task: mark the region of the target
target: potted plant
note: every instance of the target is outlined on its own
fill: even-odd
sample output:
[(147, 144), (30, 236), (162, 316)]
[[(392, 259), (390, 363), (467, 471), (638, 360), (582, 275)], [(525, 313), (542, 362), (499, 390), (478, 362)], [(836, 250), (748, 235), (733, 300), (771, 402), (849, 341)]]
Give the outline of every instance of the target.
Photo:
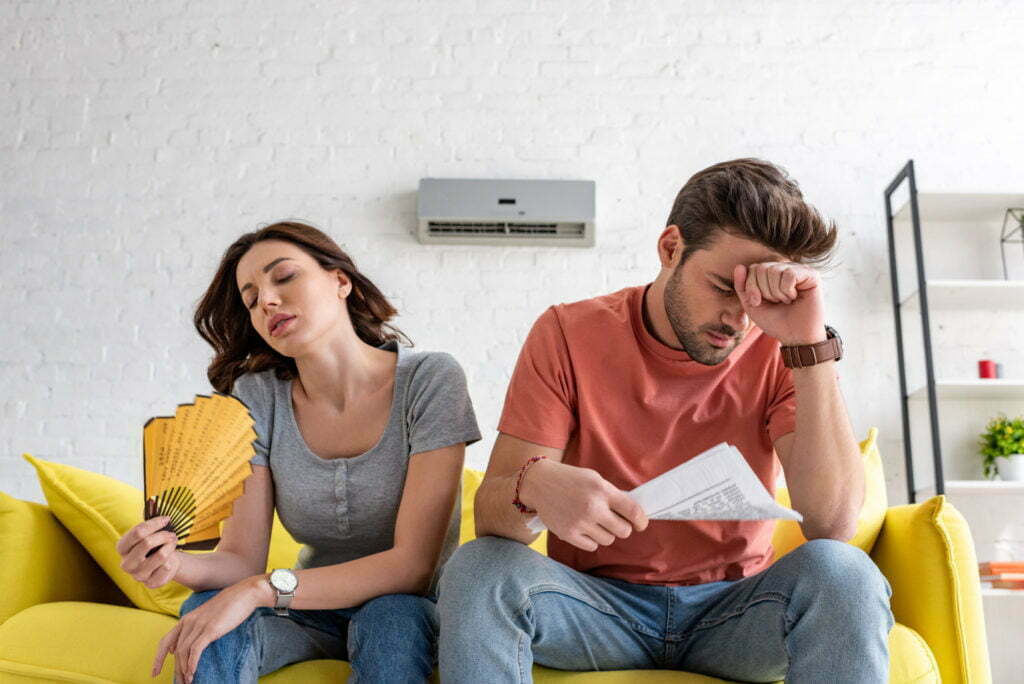
[[(980, 435), (980, 443), (985, 479), (993, 479), (997, 471), (1001, 480), (1014, 481), (1024, 481), (1024, 418), (1020, 417), (1008, 419), (1003, 413), (989, 421), (984, 433)], [(1002, 460), (997, 463), (997, 458)]]

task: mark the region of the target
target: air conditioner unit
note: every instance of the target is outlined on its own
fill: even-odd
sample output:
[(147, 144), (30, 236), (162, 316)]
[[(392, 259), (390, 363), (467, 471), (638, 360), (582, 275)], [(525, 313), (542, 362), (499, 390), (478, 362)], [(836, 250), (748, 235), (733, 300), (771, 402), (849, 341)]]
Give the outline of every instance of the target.
[(595, 181), (467, 179), (424, 178), (419, 182), (417, 238), (425, 244), (538, 245), (549, 246), (594, 246)]

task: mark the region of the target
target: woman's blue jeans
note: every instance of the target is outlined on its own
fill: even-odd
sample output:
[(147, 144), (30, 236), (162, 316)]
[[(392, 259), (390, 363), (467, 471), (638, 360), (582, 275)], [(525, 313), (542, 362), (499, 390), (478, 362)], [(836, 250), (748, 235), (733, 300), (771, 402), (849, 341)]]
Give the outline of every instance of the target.
[[(289, 616), (277, 616), (271, 608), (260, 607), (234, 629), (208, 645), (201, 655), (193, 679), (194, 684), (256, 683), (259, 677), (296, 662), (319, 659), (348, 660), (351, 670), (348, 682), (424, 682), (430, 677), (436, 664), (436, 637), (438, 627), (435, 598), (404, 594), (391, 594), (374, 598), (357, 607), (331, 610), (289, 610)], [(181, 617), (217, 594), (220, 589), (192, 593), (180, 607)]]
[(487, 535), (461, 546), (446, 564), (440, 581), (439, 600), (440, 629), (439, 660), (441, 679), (446, 684), (509, 682), (530, 682), (533, 663), (564, 670), (675, 669), (746, 682), (884, 684), (888, 679), (888, 635), (894, 621), (890, 609), (891, 586), (864, 551), (840, 541), (817, 539), (804, 543), (758, 574), (738, 580), (687, 586), (644, 585), (578, 572), (515, 541)]

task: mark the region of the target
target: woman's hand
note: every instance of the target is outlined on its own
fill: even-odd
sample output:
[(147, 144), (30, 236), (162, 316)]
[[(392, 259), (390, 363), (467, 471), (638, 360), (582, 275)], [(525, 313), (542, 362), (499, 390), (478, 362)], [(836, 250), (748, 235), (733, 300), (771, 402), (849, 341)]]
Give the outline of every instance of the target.
[[(158, 588), (171, 581), (179, 570), (181, 559), (176, 550), (178, 538), (175, 533), (168, 531), (160, 531), (168, 524), (169, 516), (159, 516), (139, 523), (122, 536), (117, 543), (116, 549), (122, 557), (121, 568), (127, 572), (136, 580), (142, 582), (150, 589)], [(158, 546), (162, 547), (147, 558), (146, 553)]]
[(255, 583), (262, 575), (240, 581), (222, 590), (207, 601), (182, 617), (173, 629), (162, 638), (158, 645), (151, 676), (156, 677), (161, 670), (167, 653), (175, 653), (175, 678), (187, 684), (191, 682), (203, 650), (211, 643), (237, 627), (260, 606), (259, 595)]

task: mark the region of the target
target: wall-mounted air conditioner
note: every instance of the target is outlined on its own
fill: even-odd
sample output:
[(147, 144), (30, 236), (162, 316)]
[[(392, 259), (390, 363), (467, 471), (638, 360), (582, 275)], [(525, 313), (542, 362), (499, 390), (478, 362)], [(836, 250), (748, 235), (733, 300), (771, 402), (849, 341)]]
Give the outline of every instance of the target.
[(417, 236), (420, 242), (427, 244), (536, 245), (553, 246), (594, 246), (595, 181), (467, 179), (422, 178), (419, 183)]

